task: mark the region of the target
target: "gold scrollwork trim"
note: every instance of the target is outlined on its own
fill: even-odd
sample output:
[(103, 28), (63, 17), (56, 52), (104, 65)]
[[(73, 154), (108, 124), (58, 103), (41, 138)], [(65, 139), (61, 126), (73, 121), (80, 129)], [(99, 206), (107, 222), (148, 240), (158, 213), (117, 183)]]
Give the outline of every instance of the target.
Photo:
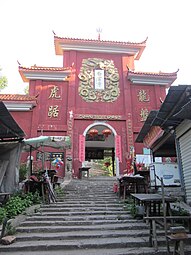
[[(109, 60), (97, 58), (89, 58), (87, 59), (83, 59), (82, 64), (79, 75), (78, 76), (80, 81), (79, 84), (79, 88), (78, 90), (79, 94), (85, 101), (90, 102), (111, 102), (116, 101), (120, 94), (119, 83), (119, 73), (112, 60)], [(105, 71), (104, 72), (105, 88), (103, 89), (95, 89), (94, 84), (94, 70), (98, 68)]]
[(80, 114), (78, 117), (81, 119), (100, 119), (104, 120), (102, 119), (115, 120), (120, 120), (121, 118), (121, 116), (113, 115), (90, 115), (86, 114), (84, 115)]

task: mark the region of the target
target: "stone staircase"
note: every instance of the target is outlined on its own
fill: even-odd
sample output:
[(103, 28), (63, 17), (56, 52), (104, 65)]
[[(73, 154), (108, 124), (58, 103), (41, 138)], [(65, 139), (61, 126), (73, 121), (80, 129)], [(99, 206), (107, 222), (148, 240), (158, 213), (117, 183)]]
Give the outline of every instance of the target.
[[(96, 177), (92, 178), (84, 178), (80, 180), (72, 180), (68, 185), (64, 187), (65, 195), (57, 199), (57, 203), (46, 205), (42, 205), (38, 211), (30, 216), (27, 216), (26, 220), (17, 227), (16, 242), (8, 246), (0, 245), (0, 254), (3, 255), (27, 255), (32, 254), (61, 255), (95, 255), (99, 254), (104, 255), (133, 255), (148, 254), (146, 255), (156, 254), (154, 248), (149, 246), (149, 229), (147, 224), (142, 220), (135, 219), (131, 216), (130, 212), (124, 209), (124, 203), (118, 199), (117, 195), (113, 191), (113, 183), (116, 181), (114, 177)], [(162, 255), (166, 254), (166, 249), (164, 236), (162, 234), (159, 241), (159, 247), (158, 255)], [(191, 254), (191, 250), (188, 249), (186, 255)]]

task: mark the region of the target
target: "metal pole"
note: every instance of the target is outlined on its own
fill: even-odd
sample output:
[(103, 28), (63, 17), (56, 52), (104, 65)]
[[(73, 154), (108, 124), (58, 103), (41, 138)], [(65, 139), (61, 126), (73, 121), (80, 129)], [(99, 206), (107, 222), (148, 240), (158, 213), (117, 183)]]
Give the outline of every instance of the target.
[(167, 232), (167, 227), (166, 212), (166, 208), (165, 199), (164, 186), (163, 179), (161, 176), (161, 181), (162, 197), (163, 210), (164, 222), (164, 226), (165, 234), (167, 249), (167, 251), (170, 255), (169, 241), (168, 243)]

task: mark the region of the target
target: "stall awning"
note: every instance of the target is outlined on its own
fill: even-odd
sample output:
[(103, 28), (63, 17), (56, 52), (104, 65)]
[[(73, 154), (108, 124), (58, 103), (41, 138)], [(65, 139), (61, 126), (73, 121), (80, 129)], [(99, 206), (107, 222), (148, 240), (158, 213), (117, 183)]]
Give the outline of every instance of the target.
[(32, 138), (23, 140), (24, 144), (24, 149), (25, 151), (29, 151), (31, 148), (35, 150), (42, 146), (47, 147), (55, 148), (60, 149), (70, 149), (71, 147), (71, 140), (69, 136), (40, 136), (38, 137)]
[(0, 139), (13, 139), (22, 138), (26, 135), (16, 122), (11, 115), (2, 101), (0, 101)]

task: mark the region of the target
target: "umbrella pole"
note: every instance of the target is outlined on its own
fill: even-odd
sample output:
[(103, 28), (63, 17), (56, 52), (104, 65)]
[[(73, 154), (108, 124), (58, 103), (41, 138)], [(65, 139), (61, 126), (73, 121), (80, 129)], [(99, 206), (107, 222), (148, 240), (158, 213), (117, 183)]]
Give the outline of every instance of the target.
[(32, 146), (30, 146), (30, 155), (29, 153), (30, 157), (30, 164), (29, 165), (30, 167), (29, 172), (30, 170), (30, 175), (32, 175), (32, 158), (31, 160), (32, 154)]
[(44, 147), (42, 143), (42, 169), (44, 172), (45, 166), (45, 156), (44, 153), (45, 155), (44, 151)]

